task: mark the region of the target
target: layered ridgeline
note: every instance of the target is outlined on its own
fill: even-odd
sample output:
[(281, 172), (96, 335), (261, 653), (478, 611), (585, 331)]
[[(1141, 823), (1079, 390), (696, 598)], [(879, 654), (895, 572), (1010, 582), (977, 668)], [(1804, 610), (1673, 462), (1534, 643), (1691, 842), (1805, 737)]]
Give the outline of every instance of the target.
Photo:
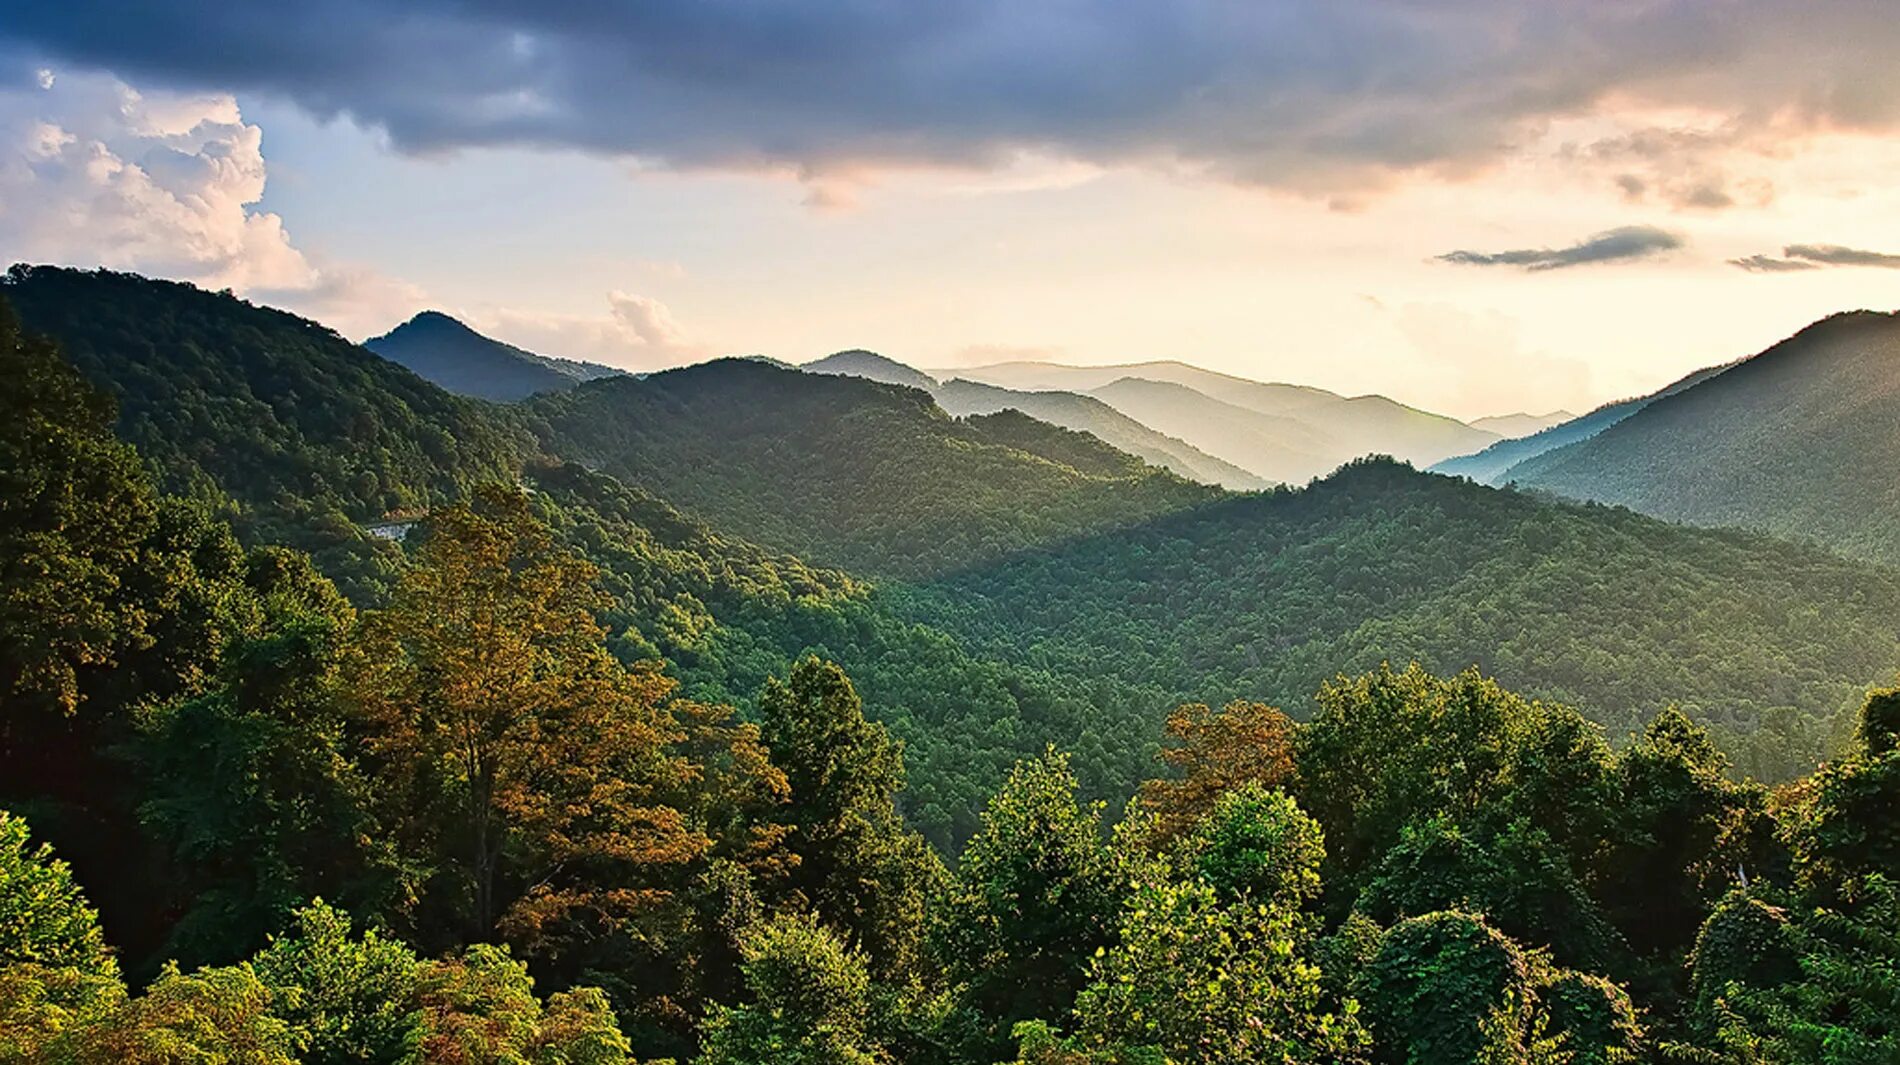
[(1136, 523), (1210, 500), (1219, 492), (1132, 460), (1089, 437), (1025, 418), (953, 420), (923, 391), (859, 378), (787, 371), (755, 360), (725, 359), (642, 377), (596, 381), (567, 392), (537, 397), (522, 408), (551, 452), (644, 486), (726, 530), (816, 560), (876, 576), (922, 577), (998, 558), (1025, 548)]
[(365, 341), (364, 346), (454, 393), (497, 401), (514, 401), (539, 392), (560, 390), (584, 381), (622, 373), (610, 367), (536, 354), (478, 333), (453, 317), (434, 311), (421, 312), (388, 333)]
[(1061, 391), (1022, 391), (955, 378), (943, 381), (876, 353), (855, 350), (838, 353), (800, 367), (808, 372), (855, 377), (928, 390), (939, 406), (954, 416), (965, 417), (1015, 410), (1043, 422), (1092, 435), (1115, 448), (1193, 480), (1241, 491), (1266, 487), (1269, 480), (1206, 453), (1176, 437), (1159, 432), (1096, 397)]
[(1821, 543), (1858, 556), (1900, 563), (1900, 480), (1890, 475), (1893, 458), (1900, 453), (1900, 315), (1862, 312), (1832, 316), (1745, 361), (1652, 403), (1590, 439), (1519, 462), (1504, 477), (1529, 486), (1576, 498), (1622, 504), (1659, 517), (1700, 524), (1742, 526)]
[(1586, 414), (1570, 418), (1532, 433), (1499, 441), (1477, 452), (1448, 459), (1430, 466), (1433, 471), (1472, 479), (1481, 483), (1500, 484), (1509, 482), (1513, 468), (1540, 455), (1590, 438), (1634, 414), (1656, 400), (1694, 386), (1725, 371), (1731, 363), (1696, 371), (1653, 393), (1602, 405)]
[(1541, 414), (1522, 412), (1482, 417), (1471, 420), (1468, 424), (1474, 428), (1494, 433), (1509, 439), (1521, 438), (1575, 419), (1578, 415), (1562, 409)]
[[(425, 465), (403, 482), (422, 507), (485, 481), (525, 481), (547, 519), (601, 568), (615, 597), (614, 646), (627, 659), (661, 655), (695, 695), (747, 704), (763, 679), (809, 648), (841, 661), (912, 752), (907, 811), (939, 839), (969, 830), (978, 801), (1014, 756), (1060, 741), (1104, 796), (1125, 788), (1144, 770), (1162, 711), (1180, 696), (1272, 698), (1297, 711), (1334, 670), (1416, 658), (1446, 671), (1479, 662), (1530, 692), (1572, 700), (1615, 727), (1672, 700), (1738, 735), (1763, 726), (1786, 763), (1822, 747), (1827, 717), (1853, 692), (1895, 669), (1892, 574), (1751, 536), (1688, 531), (1600, 508), (1570, 508), (1383, 465), (1359, 466), (1306, 491), (1237, 498), (1172, 477), (1085, 435), (1009, 413), (957, 422), (914, 390), (730, 360), (639, 379), (605, 379), (509, 408), (458, 399), (307, 321), (187, 287), (111, 275), (35, 271), (9, 286), (39, 296), (35, 317), (88, 347), (87, 375), (127, 395), (122, 430), (166, 459), (174, 483), (219, 487), (295, 534), (297, 518), (393, 553), (350, 521), (376, 518), (389, 503), (340, 493), (331, 509), (300, 509), (295, 480), (262, 478), (243, 442), (268, 432), (277, 465), (373, 474), (445, 437), (460, 444), (440, 471)], [(125, 383), (154, 376), (154, 361), (195, 383), (176, 417), (142, 406)], [(786, 552), (872, 576), (904, 575), (920, 587), (872, 589)], [(295, 390), (273, 390), (291, 353), (325, 362)], [(462, 457), (475, 441), (496, 442), (482, 465)]]
[[(1094, 395), (1142, 423), (1267, 479), (1296, 484), (1327, 473), (1345, 461), (1371, 454), (1387, 454), (1422, 466), (1479, 449), (1495, 441), (1499, 435), (1377, 395), (1347, 397), (1313, 387), (1257, 382), (1169, 360), (1098, 367), (1080, 367), (1034, 362), (1004, 363), (954, 371), (965, 379), (1020, 390), (1063, 390)], [(1117, 385), (1132, 380), (1145, 386)]]
[[(910, 782), (902, 803), (913, 821), (940, 843), (969, 833), (979, 805), (1014, 759), (1055, 742), (1079, 746), (1078, 761), (1104, 795), (1139, 777), (1156, 742), (1153, 707), (972, 657), (946, 634), (891, 616), (860, 581), (722, 533), (634, 485), (543, 452), (514, 409), (458, 398), (309, 320), (185, 285), (114, 273), (37, 268), (13, 270), (0, 295), (77, 356), (70, 361), (95, 385), (119, 398), (117, 429), (159, 474), (159, 484), (236, 516), (246, 541), (314, 547), (317, 563), (361, 603), (385, 597), (403, 560), (397, 537), (411, 521), (490, 482), (527, 486), (538, 515), (603, 571), (611, 645), (622, 659), (662, 658), (692, 696), (748, 707), (768, 676), (783, 675), (798, 655), (814, 649), (848, 667), (872, 709), (909, 747)], [(1078, 486), (1092, 498), (1133, 480), (1198, 500), (1212, 493), (1149, 468), (1090, 437), (1005, 414), (958, 428), (936, 444), (1039, 473), (1048, 485)], [(933, 513), (918, 504), (883, 508), (910, 523), (878, 538), (930, 540), (966, 517), (955, 510)], [(965, 468), (950, 460), (903, 484), (931, 496)], [(729, 478), (759, 473), (712, 450), (694, 460)], [(741, 364), (798, 384), (828, 381), (759, 363)], [(780, 484), (752, 481), (770, 499), (791, 499), (796, 476)], [(851, 446), (883, 449), (885, 440), (856, 437)], [(668, 430), (693, 438), (686, 420)], [(999, 516), (996, 527), (1023, 531)]]
[(1061, 545), (902, 592), (910, 615), (964, 637), (979, 652), (1061, 674), (1095, 676), (1155, 691), (1157, 700), (1259, 698), (1301, 713), (1323, 680), (1390, 661), (1453, 671), (1474, 664), (1527, 693), (1576, 705), (1618, 734), (1670, 702), (1731, 736), (1747, 767), (1777, 777), (1804, 770), (1829, 748), (1838, 714), (1856, 703), (1864, 685), (1888, 679), (1900, 665), (1900, 639), (1891, 622), (1900, 608), (1900, 573), (1758, 536), (1671, 526), (1627, 511), (1566, 505), (1426, 474), (1386, 461), (1365, 461), (1307, 489), (1239, 497), (1143, 526)]

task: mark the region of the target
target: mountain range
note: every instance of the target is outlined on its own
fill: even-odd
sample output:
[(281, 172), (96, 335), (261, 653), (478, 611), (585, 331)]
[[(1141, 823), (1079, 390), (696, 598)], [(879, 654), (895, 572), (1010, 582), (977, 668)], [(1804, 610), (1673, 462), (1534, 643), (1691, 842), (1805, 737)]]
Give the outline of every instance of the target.
[[(108, 272), (16, 269), (0, 289), (31, 329), (53, 335), (84, 374), (120, 397), (119, 432), (139, 445), (172, 490), (234, 502), (250, 540), (306, 545), (359, 601), (381, 597), (402, 547), (367, 536), (362, 526), (390, 512), (419, 513), (493, 480), (528, 485), (545, 520), (601, 569), (615, 649), (630, 660), (657, 656), (693, 695), (745, 705), (765, 678), (808, 649), (845, 663), (874, 710), (912, 750), (908, 812), (935, 837), (969, 832), (979, 803), (1014, 758), (1060, 741), (1108, 796), (1145, 772), (1160, 712), (1180, 699), (1270, 698), (1303, 716), (1315, 685), (1342, 667), (1417, 659), (1445, 672), (1478, 663), (1530, 693), (1570, 702), (1614, 730), (1669, 702), (1716, 726), (1740, 762), (1765, 776), (1787, 776), (1826, 753), (1844, 708), (1900, 665), (1900, 576), (1888, 568), (1749, 533), (1700, 530), (1421, 473), (1393, 460), (1359, 461), (1308, 488), (1234, 494), (1175, 475), (1101, 440), (1010, 409), (954, 418), (924, 390), (734, 358), (647, 376), (607, 376), (503, 406), (457, 397), (314, 322), (188, 286)], [(1783, 393), (1805, 357), (1834, 370), (1836, 399), (1869, 388), (1867, 345), (1887, 343), (1887, 318), (1836, 321), (1764, 365), (1788, 367), (1766, 385)], [(1878, 405), (1847, 404), (1849, 418), (1875, 424)], [(1314, 390), (1259, 386), (1296, 404)]]

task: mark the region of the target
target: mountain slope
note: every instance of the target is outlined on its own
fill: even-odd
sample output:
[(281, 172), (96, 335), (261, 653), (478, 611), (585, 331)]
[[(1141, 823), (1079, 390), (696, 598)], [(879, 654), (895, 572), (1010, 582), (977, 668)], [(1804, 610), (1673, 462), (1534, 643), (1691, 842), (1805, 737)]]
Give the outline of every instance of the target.
[(931, 376), (890, 358), (862, 349), (854, 349), (835, 353), (798, 367), (808, 372), (833, 375), (859, 377), (884, 383), (928, 390), (934, 389), (938, 382)]
[(1154, 701), (1264, 699), (1303, 713), (1319, 684), (1332, 676), (1415, 659), (1442, 673), (1475, 664), (1515, 689), (1574, 704), (1618, 732), (1670, 702), (1739, 736), (1787, 707), (1824, 718), (1900, 668), (1900, 572), (1749, 534), (1673, 526), (1625, 511), (1569, 505), (1418, 472), (1386, 461), (1365, 461), (1307, 488), (1244, 496), (960, 573), (902, 591), (909, 615), (968, 639), (980, 653), (1059, 673), (1149, 689)]
[(1576, 498), (1615, 503), (1664, 518), (1701, 524), (1744, 526), (1823, 543), (1859, 556), (1900, 563), (1900, 482), (1889, 474), (1900, 448), (1900, 315), (1856, 312), (1822, 320), (1748, 360), (1650, 404), (1595, 437), (1516, 465), (1505, 475), (1521, 483)]
[[(536, 422), (547, 450), (640, 484), (738, 534), (806, 557), (876, 576), (929, 574), (1094, 531), (1129, 524), (1208, 500), (1217, 492), (1147, 466), (1111, 475), (1077, 469), (1063, 453), (1037, 454), (984, 424), (950, 419), (925, 392), (851, 377), (785, 371), (755, 361), (726, 359), (634, 379), (600, 380), (567, 392), (536, 397), (523, 410)], [(1054, 451), (1077, 442), (1045, 435)]]
[(1218, 459), (1175, 437), (1153, 429), (1095, 397), (1066, 392), (1024, 392), (953, 378), (932, 390), (938, 405), (954, 416), (985, 415), (1011, 408), (1050, 424), (1090, 433), (1116, 448), (1189, 479), (1245, 491), (1265, 487), (1268, 481), (1231, 463)]
[(517, 400), (535, 393), (571, 387), (581, 381), (619, 373), (607, 367), (542, 356), (480, 334), (454, 318), (437, 311), (423, 311), (382, 336), (364, 341), (364, 346), (454, 393), (501, 402)]
[[(1098, 395), (1136, 419), (1269, 479), (1297, 483), (1325, 474), (1344, 461), (1370, 454), (1387, 454), (1422, 465), (1478, 449), (1497, 439), (1497, 434), (1469, 426), (1454, 419), (1409, 407), (1382, 396), (1345, 397), (1319, 388), (1253, 381), (1170, 360), (1099, 367), (1077, 367), (1028, 362), (1004, 363), (958, 371), (958, 375), (976, 381), (1023, 390), (1068, 390)], [(1161, 424), (1101, 393), (1100, 389), (1128, 379), (1181, 387), (1223, 404), (1299, 423), (1301, 430), (1284, 440), (1271, 441), (1272, 430), (1255, 426), (1252, 439), (1223, 445), (1212, 429), (1193, 436), (1181, 430), (1192, 417), (1183, 413)], [(1307, 465), (1274, 467), (1278, 473), (1237, 461), (1231, 455), (1263, 450), (1272, 455), (1307, 454), (1313, 458)], [(1322, 449), (1309, 442), (1316, 438), (1331, 442)]]
[(52, 335), (83, 374), (115, 394), (120, 404), (119, 431), (156, 467), (167, 490), (184, 493), (210, 481), (259, 516), (341, 514), (358, 521), (456, 498), (477, 482), (510, 479), (534, 446), (530, 436), (482, 403), (455, 396), (310, 320), (183, 284), (103, 271), (16, 266), (0, 287), (29, 329)]
[(1480, 483), (1499, 484), (1508, 482), (1507, 472), (1517, 465), (1550, 451), (1590, 438), (1635, 413), (1654, 400), (1683, 390), (1724, 371), (1731, 363), (1696, 371), (1653, 393), (1603, 405), (1585, 414), (1523, 437), (1499, 441), (1477, 452), (1448, 459), (1431, 466), (1432, 472), (1467, 477)]

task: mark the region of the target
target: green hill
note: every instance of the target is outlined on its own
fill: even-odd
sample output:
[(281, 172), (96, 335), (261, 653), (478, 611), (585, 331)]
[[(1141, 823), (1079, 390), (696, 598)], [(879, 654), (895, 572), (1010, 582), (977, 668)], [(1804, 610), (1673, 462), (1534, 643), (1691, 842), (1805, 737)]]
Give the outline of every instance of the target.
[(1860, 557), (1900, 563), (1900, 483), (1888, 471), (1900, 452), (1900, 315), (1861, 312), (1832, 316), (1745, 361), (1649, 405), (1593, 438), (1518, 464), (1504, 474), (1510, 480), (1570, 497), (1622, 504), (1657, 517), (1706, 525), (1732, 525), (1822, 543)]
[(643, 486), (722, 528), (813, 560), (874, 576), (919, 577), (998, 558), (1021, 549), (1135, 523), (1214, 498), (1217, 492), (1147, 466), (1103, 467), (1097, 457), (1077, 469), (1072, 438), (1040, 432), (1032, 443), (1015, 424), (951, 419), (922, 391), (857, 378), (785, 371), (753, 360), (726, 359), (648, 376), (598, 381), (564, 393), (535, 397), (524, 408), (550, 452)]
[(604, 366), (542, 356), (480, 334), (453, 317), (434, 311), (424, 311), (382, 336), (369, 339), (362, 345), (456, 394), (503, 402), (518, 400), (535, 393), (563, 389), (584, 381), (621, 372)]
[(15, 266), (0, 287), (28, 329), (52, 335), (82, 374), (113, 393), (120, 407), (119, 432), (155, 466), (166, 490), (187, 493), (214, 485), (267, 524), (311, 520), (333, 512), (361, 522), (459, 497), (477, 482), (511, 479), (533, 447), (533, 439), (484, 404), (457, 397), (313, 321), (184, 284), (110, 272)]
[(1674, 527), (1624, 510), (1547, 503), (1531, 496), (1433, 476), (1386, 461), (1367, 461), (1305, 489), (1245, 496), (960, 573), (903, 593), (909, 615), (969, 639), (978, 652), (1065, 675), (1107, 678), (1150, 691), (1156, 707), (1174, 700), (1265, 699), (1301, 713), (1319, 684), (1335, 674), (1414, 660), (1445, 672), (1474, 664), (1524, 692), (1575, 704), (1617, 733), (1672, 701), (1733, 734), (1829, 718), (1870, 683), (1890, 679), (1900, 664), (1900, 573), (1755, 535)]

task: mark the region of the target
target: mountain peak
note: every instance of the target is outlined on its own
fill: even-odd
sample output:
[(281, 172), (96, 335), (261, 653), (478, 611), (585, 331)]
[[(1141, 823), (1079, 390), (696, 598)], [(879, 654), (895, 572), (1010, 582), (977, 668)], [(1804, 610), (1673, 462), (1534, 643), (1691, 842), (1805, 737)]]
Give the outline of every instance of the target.
[(888, 357), (865, 349), (847, 349), (806, 364), (799, 368), (807, 372), (840, 376), (852, 376), (927, 390), (933, 390), (939, 383), (932, 376)]

